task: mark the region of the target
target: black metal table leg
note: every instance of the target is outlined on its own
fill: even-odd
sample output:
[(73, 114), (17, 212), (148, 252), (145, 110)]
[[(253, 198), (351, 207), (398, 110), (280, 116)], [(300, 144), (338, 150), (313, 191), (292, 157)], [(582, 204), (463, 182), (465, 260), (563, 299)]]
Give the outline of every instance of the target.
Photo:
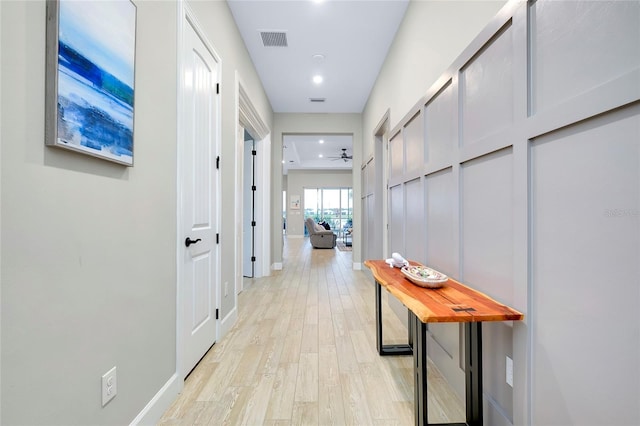
[(417, 319), (415, 315), (412, 311), (408, 309), (408, 322), (407, 320), (408, 328), (408, 343), (411, 348), (413, 348), (414, 334), (414, 330), (416, 326), (416, 321)]
[[(422, 322), (412, 311), (408, 311), (408, 344), (388, 345), (383, 345), (382, 320), (382, 298), (381, 291), (382, 285), (376, 281), (375, 285), (376, 305), (376, 340), (378, 352), (381, 356), (396, 355), (413, 355), (414, 361), (414, 386), (415, 422), (416, 426), (437, 425), (428, 423), (428, 394), (427, 363), (427, 324)], [(465, 391), (466, 421), (462, 423), (438, 423), (437, 426), (483, 426), (482, 375), (482, 322), (468, 322), (464, 324), (465, 336)]]
[(421, 322), (415, 315), (411, 314), (414, 356), (414, 392), (415, 426), (479, 426), (483, 426), (482, 389), (482, 331), (480, 322), (465, 323), (465, 379), (466, 423), (440, 423), (434, 424), (428, 422), (428, 393), (427, 370), (427, 324)]
[[(413, 350), (411, 344), (411, 336), (409, 339), (409, 344), (383, 345), (382, 324), (382, 304), (381, 285), (376, 281), (375, 285), (376, 305), (376, 335), (377, 347), (379, 355), (383, 356), (406, 355), (413, 355)], [(409, 332), (409, 336), (411, 335), (411, 322), (410, 320), (408, 326)]]
[(427, 328), (426, 324), (421, 322), (415, 315), (411, 314), (411, 318), (414, 348), (414, 396), (415, 426), (428, 426), (428, 407), (427, 394), (428, 390), (427, 379), (427, 336), (426, 334)]
[(482, 322), (465, 323), (465, 376), (466, 398), (466, 417), (467, 425), (472, 426), (483, 426), (482, 385)]

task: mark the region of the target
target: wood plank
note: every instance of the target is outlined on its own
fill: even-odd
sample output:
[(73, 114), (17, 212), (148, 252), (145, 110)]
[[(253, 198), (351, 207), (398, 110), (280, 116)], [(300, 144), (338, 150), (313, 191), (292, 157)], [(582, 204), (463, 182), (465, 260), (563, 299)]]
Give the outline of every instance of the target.
[(318, 353), (300, 353), (300, 360), (298, 368), (297, 383), (294, 400), (297, 402), (317, 402), (319, 390), (318, 391), (319, 368), (319, 357)]
[(243, 419), (241, 424), (249, 426), (261, 424), (264, 422), (265, 417), (268, 407), (276, 375), (274, 374), (263, 374), (254, 388), (245, 406)]
[(339, 385), (325, 386), (321, 385), (319, 400), (319, 425), (327, 426), (332, 425), (343, 425), (347, 424), (345, 418), (344, 405), (341, 386)]
[[(409, 357), (379, 357), (375, 349), (375, 287), (368, 272), (352, 270), (352, 253), (327, 250), (311, 250), (307, 239), (288, 240), (286, 253), (287, 267), (265, 278), (246, 280), (244, 290), (238, 297), (239, 321), (228, 334), (214, 345), (186, 381), (182, 392), (160, 421), (161, 425), (223, 424), (228, 425), (252, 424), (273, 425), (347, 425), (404, 425), (413, 424), (413, 359)], [(463, 406), (445, 381), (432, 374), (430, 363), (429, 388), (437, 397), (430, 400), (436, 413), (456, 413), (446, 408), (451, 402), (464, 412)], [(392, 313), (384, 296), (383, 301), (385, 338), (390, 342), (406, 343), (407, 331), (402, 321)]]
[[(505, 305), (498, 302), (486, 295), (459, 282), (450, 278), (443, 287), (436, 289), (423, 288), (412, 283), (404, 277), (399, 268), (392, 268), (383, 260), (368, 260), (363, 263), (372, 270), (375, 280), (399, 300), (419, 318), (423, 323), (434, 322), (469, 322), (492, 321), (506, 321), (521, 320), (525, 318), (523, 314)], [(411, 265), (423, 265), (412, 261)]]
[(303, 402), (297, 401), (294, 405), (292, 416), (292, 422), (294, 425), (307, 426), (314, 426), (319, 424), (319, 409), (318, 402)]
[(270, 397), (266, 415), (266, 419), (277, 420), (290, 420), (294, 404), (296, 382), (298, 371), (298, 364), (282, 364), (277, 371)]

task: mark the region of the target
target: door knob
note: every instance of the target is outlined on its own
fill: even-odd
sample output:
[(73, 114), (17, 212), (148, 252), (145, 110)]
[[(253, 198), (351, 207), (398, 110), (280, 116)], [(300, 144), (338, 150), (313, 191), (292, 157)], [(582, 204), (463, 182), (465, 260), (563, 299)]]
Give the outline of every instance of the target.
[(194, 244), (201, 241), (201, 239), (199, 238), (195, 240), (191, 240), (190, 237), (187, 237), (185, 241), (185, 246), (188, 247), (192, 244)]

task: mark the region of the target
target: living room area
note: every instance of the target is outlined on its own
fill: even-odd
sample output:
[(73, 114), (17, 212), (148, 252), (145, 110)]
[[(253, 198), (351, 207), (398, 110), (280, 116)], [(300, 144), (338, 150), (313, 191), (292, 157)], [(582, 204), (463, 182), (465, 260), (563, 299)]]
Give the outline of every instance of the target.
[(352, 153), (352, 135), (317, 135), (286, 135), (283, 150), (283, 196), (282, 200), (283, 234), (290, 238), (309, 238), (314, 248), (337, 248), (343, 251), (352, 250), (354, 201), (353, 192)]

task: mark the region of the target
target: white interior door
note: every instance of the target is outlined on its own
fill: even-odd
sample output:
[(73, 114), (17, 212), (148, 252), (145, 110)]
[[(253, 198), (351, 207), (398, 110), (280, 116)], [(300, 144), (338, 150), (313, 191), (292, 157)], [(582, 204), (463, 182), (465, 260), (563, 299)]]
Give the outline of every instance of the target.
[(183, 96), (181, 152), (181, 181), (182, 189), (181, 212), (183, 233), (179, 236), (183, 244), (183, 260), (180, 286), (182, 305), (182, 373), (186, 376), (216, 340), (217, 272), (219, 267), (216, 237), (217, 229), (217, 181), (219, 177), (216, 168), (217, 127), (219, 111), (216, 90), (218, 79), (218, 63), (187, 20), (184, 27), (183, 70), (184, 87)]
[(243, 183), (242, 185), (243, 191), (243, 273), (244, 277), (254, 278), (255, 272), (255, 249), (255, 228), (253, 224), (255, 221), (255, 192), (253, 188), (255, 184), (254, 174), (255, 168), (254, 157), (252, 153), (255, 149), (255, 143), (245, 131), (244, 152), (244, 160)]

